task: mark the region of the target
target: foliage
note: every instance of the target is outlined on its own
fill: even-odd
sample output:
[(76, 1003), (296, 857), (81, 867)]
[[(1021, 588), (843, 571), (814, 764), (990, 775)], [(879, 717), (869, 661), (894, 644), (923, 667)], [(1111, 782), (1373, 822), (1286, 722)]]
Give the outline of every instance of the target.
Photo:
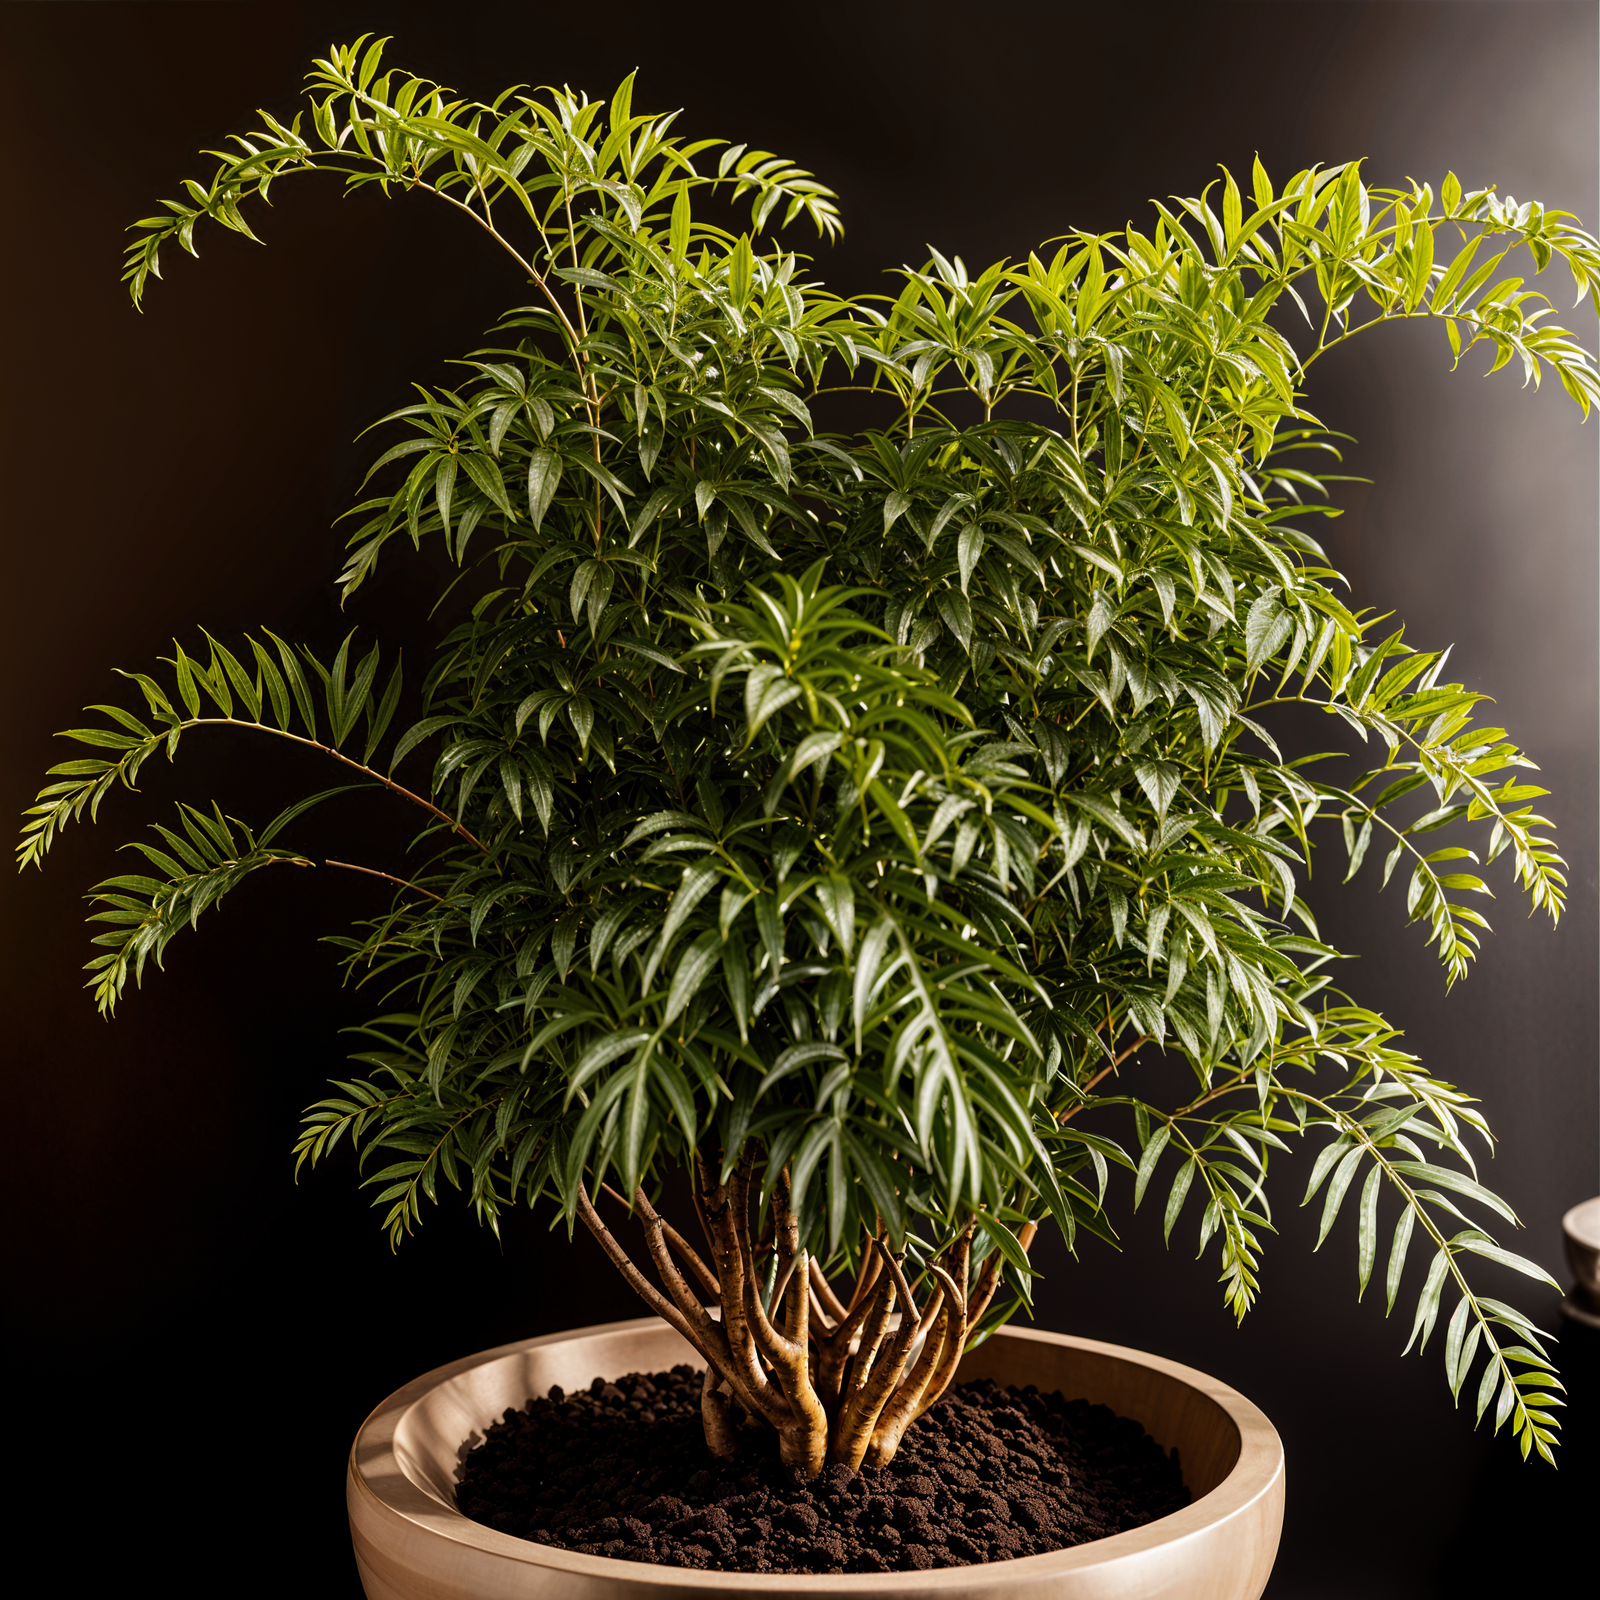
[[(113, 753), (60, 764), (26, 822), (24, 862), (192, 727), (229, 721), (312, 746), (430, 816), (402, 875), (390, 907), (340, 941), (351, 969), (385, 993), (354, 1080), (309, 1112), (299, 1162), (356, 1144), (396, 1242), (449, 1181), (492, 1226), (506, 1205), (550, 1203), (607, 1237), (590, 1203), (611, 1177), (647, 1223), (660, 1173), (703, 1163), (698, 1198), (753, 1192), (731, 1268), (753, 1281), (754, 1371), (797, 1403), (781, 1340), (806, 1337), (808, 1260), (858, 1273), (850, 1307), (816, 1278), (811, 1338), (866, 1309), (884, 1241), (902, 1307), (961, 1307), (946, 1344), (982, 1336), (1026, 1299), (1033, 1223), (1109, 1237), (1110, 1166), (1161, 1199), (1169, 1238), (1191, 1193), (1236, 1315), (1255, 1299), (1270, 1152), (1312, 1139), (1324, 1237), (1357, 1183), (1359, 1289), (1379, 1266), (1383, 1196), (1399, 1207), (1383, 1275), (1390, 1310), (1417, 1229), (1432, 1252), (1411, 1335), (1426, 1344), (1449, 1293), (1446, 1375), (1457, 1396), (1482, 1355), (1476, 1410), (1549, 1456), (1558, 1386), (1532, 1323), (1467, 1282), (1474, 1255), (1546, 1276), (1498, 1245), (1461, 1204), (1516, 1219), (1477, 1179), (1466, 1136), (1489, 1131), (1467, 1097), (1399, 1050), (1388, 1023), (1335, 990), (1302, 889), (1317, 823), (1338, 819), (1353, 876), (1380, 838), (1385, 883), (1404, 865), (1406, 908), (1455, 981), (1477, 952), (1479, 864), (1505, 854), (1532, 906), (1558, 917), (1565, 883), (1521, 755), (1433, 654), (1346, 607), (1306, 520), (1325, 513), (1336, 439), (1303, 405), (1307, 369), (1362, 328), (1412, 317), (1441, 320), (1457, 362), (1477, 344), (1536, 384), (1547, 363), (1585, 414), (1599, 392), (1593, 361), (1504, 263), (1520, 244), (1540, 271), (1559, 257), (1585, 295), (1600, 249), (1565, 213), (1459, 186), (1369, 189), (1355, 164), (1218, 185), (1157, 212), (1152, 230), (1065, 238), (977, 274), (937, 254), (892, 296), (835, 297), (768, 230), (804, 218), (825, 238), (839, 231), (831, 192), (778, 156), (671, 135), (672, 118), (634, 113), (631, 77), (606, 104), (554, 89), (477, 104), (381, 68), (382, 40), (337, 49), (311, 73), (310, 132), (269, 117), (165, 215), (138, 223), (127, 275), (136, 304), (168, 238), (191, 251), (202, 218), (252, 235), (242, 207), (281, 176), (313, 171), (435, 196), (497, 240), (533, 289), (451, 388), (433, 387), (383, 421), (404, 431), (374, 462), (341, 581), (354, 594), (397, 538), (440, 540), (476, 596), (426, 674), (422, 719), (391, 741), (401, 679), (342, 651), (330, 666), (276, 639), (171, 659), (172, 689), (138, 673), (146, 710), (70, 736)], [(194, 806), (144, 854), (159, 875), (108, 879), (93, 984), (104, 1010), (172, 935), (259, 866), (311, 859), (271, 844), (321, 794), (259, 830)], [(1313, 707), (1379, 751), (1366, 773), (1340, 784), (1317, 757), (1284, 757), (1265, 724), (1284, 705)], [(1177, 1106), (1144, 1098), (1118, 1069), (1139, 1051), (1186, 1063), (1193, 1086)], [(850, 436), (817, 427), (841, 391), (866, 394), (879, 426)], [(1019, 1298), (980, 1319), (976, 1311), (1006, 1265)], [(658, 1251), (667, 1314), (695, 1318)], [(426, 750), (431, 774), (399, 784), (395, 768)]]

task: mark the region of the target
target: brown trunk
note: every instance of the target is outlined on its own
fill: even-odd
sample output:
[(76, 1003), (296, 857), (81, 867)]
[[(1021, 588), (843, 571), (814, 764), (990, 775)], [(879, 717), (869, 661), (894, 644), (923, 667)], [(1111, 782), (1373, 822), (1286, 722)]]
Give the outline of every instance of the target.
[(932, 1328), (926, 1328), (923, 1349), (910, 1374), (883, 1407), (864, 1452), (866, 1464), (879, 1468), (892, 1460), (907, 1429), (927, 1408), (922, 1402), (948, 1363), (958, 1362), (964, 1347), (967, 1324), (963, 1299), (956, 1280), (936, 1264), (931, 1269), (939, 1285), (931, 1311), (938, 1310)]
[(739, 1454), (739, 1442), (736, 1423), (733, 1414), (733, 1396), (726, 1382), (713, 1364), (707, 1363), (702, 1390), (701, 1409), (703, 1428), (708, 1449), (713, 1456), (722, 1459), (733, 1459)]
[(873, 1294), (858, 1303), (845, 1319), (826, 1335), (814, 1335), (814, 1342), (819, 1348), (816, 1383), (825, 1405), (831, 1411), (837, 1407), (841, 1398), (845, 1369), (851, 1354), (850, 1345), (878, 1302)]
[[(880, 1352), (874, 1341), (874, 1361), (858, 1377), (853, 1376), (851, 1390), (837, 1420), (829, 1457), (856, 1469), (860, 1466), (883, 1409), (900, 1378), (919, 1331), (914, 1300), (899, 1263), (879, 1241), (892, 1282), (892, 1291), (883, 1298), (886, 1308), (896, 1296), (901, 1309), (901, 1325)], [(863, 1355), (868, 1342), (863, 1337)]]
[(728, 1185), (712, 1181), (709, 1168), (701, 1160), (698, 1173), (704, 1215), (710, 1235), (724, 1328), (732, 1370), (727, 1374), (735, 1393), (775, 1427), (781, 1428), (790, 1413), (782, 1395), (767, 1376), (746, 1314), (748, 1281), (754, 1270), (749, 1259), (748, 1219), (735, 1208), (747, 1191), (739, 1182), (738, 1168)]
[(820, 1473), (826, 1460), (830, 1421), (811, 1379), (809, 1327), (810, 1286), (807, 1267), (803, 1258), (791, 1276), (786, 1298), (787, 1345), (792, 1353), (783, 1371), (783, 1387), (796, 1416), (793, 1426), (779, 1435), (781, 1460), (808, 1480)]
[(838, 1299), (816, 1260), (812, 1258), (810, 1262), (809, 1271), (811, 1285), (816, 1295), (816, 1302), (821, 1309), (837, 1323), (843, 1321), (848, 1314), (845, 1306)]
[[(777, 1430), (781, 1458), (799, 1477), (814, 1478), (827, 1461), (880, 1467), (893, 1459), (908, 1428), (940, 1398), (953, 1379), (968, 1337), (989, 1305), (1002, 1276), (1002, 1259), (996, 1251), (967, 1290), (974, 1219), (940, 1260), (928, 1265), (931, 1286), (920, 1314), (902, 1264), (881, 1236), (868, 1241), (848, 1305), (838, 1297), (816, 1260), (801, 1246), (786, 1170), (773, 1178), (767, 1219), (751, 1214), (760, 1152), (747, 1144), (725, 1182), (703, 1157), (696, 1156), (694, 1198), (711, 1256), (709, 1264), (654, 1209), (641, 1187), (631, 1202), (662, 1289), (649, 1282), (596, 1212), (581, 1184), (577, 1196), (578, 1215), (634, 1290), (693, 1346), (707, 1364), (701, 1407), (706, 1446), (716, 1458), (732, 1458), (740, 1448), (739, 1410)], [(772, 1290), (762, 1292), (761, 1261), (773, 1268)], [(1028, 1222), (1017, 1235), (1026, 1252), (1037, 1225)], [(702, 1295), (720, 1308), (720, 1321), (707, 1310)]]
[(863, 1253), (861, 1265), (848, 1307), (848, 1311), (854, 1311), (858, 1305), (862, 1304), (875, 1282), (881, 1269), (881, 1259), (869, 1240)]
[[(769, 1366), (787, 1404), (789, 1415), (779, 1426), (781, 1460), (805, 1478), (815, 1477), (825, 1463), (829, 1421), (811, 1381), (809, 1335), (810, 1284), (805, 1252), (798, 1246), (798, 1223), (789, 1207), (786, 1173), (775, 1183), (772, 1197), (774, 1246), (778, 1259), (774, 1290), (774, 1308), (782, 1307), (783, 1331), (773, 1326), (751, 1271), (745, 1274), (742, 1311), (758, 1349)], [(740, 1162), (733, 1205), (739, 1225), (748, 1239), (748, 1205), (752, 1163)]]

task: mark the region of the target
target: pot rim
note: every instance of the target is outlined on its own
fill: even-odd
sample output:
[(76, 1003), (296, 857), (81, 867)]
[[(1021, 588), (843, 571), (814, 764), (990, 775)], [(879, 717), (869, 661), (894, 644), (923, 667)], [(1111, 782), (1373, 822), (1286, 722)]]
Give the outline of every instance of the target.
[(1219, 1483), (1179, 1511), (1137, 1528), (1062, 1550), (1007, 1560), (919, 1571), (854, 1574), (769, 1574), (691, 1569), (584, 1554), (519, 1538), (469, 1519), (412, 1474), (397, 1448), (397, 1435), (408, 1412), (432, 1390), (483, 1365), (536, 1348), (594, 1336), (669, 1329), (658, 1317), (647, 1317), (593, 1325), (517, 1341), (472, 1354), (419, 1376), (380, 1402), (358, 1430), (348, 1461), (348, 1484), (374, 1508), (435, 1536), (527, 1566), (596, 1579), (646, 1579), (659, 1589), (707, 1590), (722, 1587), (775, 1594), (905, 1595), (910, 1581), (918, 1594), (969, 1588), (976, 1574), (1003, 1571), (1020, 1582), (1097, 1567), (1151, 1550), (1196, 1541), (1221, 1524), (1249, 1515), (1262, 1499), (1278, 1493), (1285, 1468), (1282, 1442), (1268, 1418), (1240, 1392), (1201, 1371), (1153, 1354), (1100, 1341), (1028, 1328), (1002, 1327), (993, 1337), (1070, 1347), (1154, 1370), (1197, 1391), (1225, 1414), (1238, 1434), (1238, 1457)]

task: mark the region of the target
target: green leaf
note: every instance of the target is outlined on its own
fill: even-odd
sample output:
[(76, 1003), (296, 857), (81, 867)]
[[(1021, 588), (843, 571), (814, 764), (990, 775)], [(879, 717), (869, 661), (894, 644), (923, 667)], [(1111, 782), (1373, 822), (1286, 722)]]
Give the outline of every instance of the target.
[(700, 934), (685, 950), (679, 961), (662, 1014), (664, 1028), (678, 1018), (722, 957), (722, 940), (718, 929), (708, 929)]
[(1163, 1221), (1164, 1241), (1170, 1244), (1170, 1237), (1192, 1183), (1197, 1167), (1196, 1158), (1190, 1157), (1179, 1167), (1170, 1190)]
[(844, 1052), (834, 1045), (819, 1041), (812, 1041), (793, 1045), (780, 1052), (760, 1081), (755, 1094), (758, 1100), (780, 1081), (817, 1060), (843, 1061), (847, 1059)]
[(1269, 590), (1260, 595), (1251, 605), (1245, 624), (1246, 664), (1248, 670), (1255, 671), (1273, 656), (1293, 631), (1293, 616), (1284, 608), (1281, 597), (1276, 591)]
[(1412, 1230), (1416, 1219), (1416, 1211), (1409, 1203), (1403, 1210), (1396, 1226), (1390, 1252), (1386, 1283), (1386, 1316), (1392, 1312), (1397, 1297)]
[(1366, 1152), (1362, 1146), (1357, 1145), (1346, 1154), (1335, 1169), (1328, 1188), (1316, 1243), (1313, 1248), (1318, 1249), (1325, 1240), (1336, 1218), (1344, 1197)]
[(1433, 262), (1434, 240), (1432, 228), (1425, 224), (1417, 228), (1413, 236), (1412, 257), (1407, 277), (1405, 307), (1408, 312), (1414, 311), (1422, 301), (1428, 289)]
[(1397, 1160), (1392, 1163), (1393, 1170), (1405, 1177), (1433, 1183), (1476, 1200), (1493, 1210), (1515, 1225), (1519, 1220), (1507, 1203), (1478, 1183), (1450, 1169), (1424, 1163)]
[(862, 1048), (862, 1030), (879, 977), (879, 970), (894, 932), (894, 924), (888, 916), (882, 916), (868, 931), (863, 940), (856, 962), (853, 1005), (853, 1020), (858, 1054)]
[(1144, 1147), (1136, 1174), (1133, 1207), (1138, 1208), (1160, 1157), (1171, 1137), (1172, 1127), (1169, 1122), (1162, 1122), (1156, 1129)]
[(679, 885), (668, 908), (662, 927), (660, 943), (663, 950), (669, 945), (674, 935), (701, 900), (722, 879), (719, 869), (713, 866), (702, 864), (684, 868)]
[(723, 945), (722, 956), (728, 1003), (739, 1029), (741, 1043), (748, 1043), (752, 985), (749, 959), (744, 940), (736, 932), (727, 937)]
[(683, 183), (678, 186), (672, 209), (670, 228), (670, 246), (674, 256), (681, 262), (687, 261), (690, 248), (691, 224), (691, 206), (688, 183)]
[(507, 516), (513, 516), (514, 512), (498, 467), (490, 458), (464, 451), (457, 459), (480, 492)]
[(1461, 1247), (1559, 1290), (1563, 1286), (1543, 1268), (1533, 1261), (1506, 1250), (1483, 1238), (1463, 1238), (1461, 1242)]
[(191, 717), (198, 717), (200, 712), (200, 699), (195, 680), (193, 665), (185, 655), (180, 646), (174, 641), (176, 656), (173, 662), (177, 679), (180, 696)]
[(562, 461), (556, 451), (547, 447), (540, 447), (531, 452), (529, 460), (528, 479), (529, 513), (536, 532), (542, 528), (542, 522), (553, 500), (562, 476)]
[(837, 942), (842, 959), (848, 960), (854, 947), (855, 907), (855, 892), (850, 880), (844, 873), (835, 870), (828, 873), (818, 884), (813, 893)]
[(1449, 1251), (1442, 1248), (1435, 1255), (1419, 1298), (1416, 1316), (1406, 1352), (1421, 1334), (1421, 1348), (1425, 1349), (1437, 1317), (1439, 1300), (1449, 1263)]
[(1363, 1297), (1371, 1275), (1376, 1253), (1377, 1201), (1382, 1179), (1382, 1168), (1374, 1164), (1364, 1184), (1359, 1211), (1358, 1240), (1358, 1300)]
[[(976, 522), (969, 522), (961, 528), (957, 543), (961, 590), (963, 597), (967, 594), (972, 573), (982, 553), (985, 541), (982, 529)], [(970, 619), (966, 628), (970, 634)], [(964, 646), (969, 642), (963, 638)]]
[(758, 928), (769, 964), (769, 976), (776, 976), (784, 961), (784, 933), (778, 897), (774, 894), (762, 893), (755, 898), (755, 912)]
[(941, 590), (936, 599), (936, 607), (945, 624), (960, 642), (963, 650), (970, 651), (973, 637), (973, 611), (968, 597), (960, 591)]
[(451, 519), (454, 485), (457, 474), (459, 458), (454, 454), (444, 454), (438, 460), (433, 479), (433, 487), (440, 516), (448, 541), (452, 525)]
[[(1467, 1342), (1467, 1331), (1472, 1308), (1470, 1299), (1463, 1294), (1447, 1326), (1445, 1361), (1447, 1377), (1453, 1396), (1458, 1397), (1473, 1352)], [(1471, 1330), (1475, 1336), (1479, 1331), (1475, 1324)]]
[(284, 677), (292, 693), (307, 735), (314, 740), (317, 736), (317, 724), (311, 688), (298, 658), (290, 646), (269, 630), (264, 630), (277, 647)]

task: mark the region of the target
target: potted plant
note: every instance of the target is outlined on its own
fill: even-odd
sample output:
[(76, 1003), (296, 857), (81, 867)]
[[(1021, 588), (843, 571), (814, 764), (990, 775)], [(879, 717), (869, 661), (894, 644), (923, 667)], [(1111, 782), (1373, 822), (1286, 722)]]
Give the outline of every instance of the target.
[[(633, 112), (631, 78), (608, 101), (516, 88), (483, 105), (381, 66), (384, 41), (360, 40), (315, 65), (307, 115), (272, 119), (164, 215), (138, 224), (127, 276), (137, 303), (168, 239), (190, 250), (202, 217), (250, 234), (244, 206), (282, 176), (315, 169), (432, 197), (495, 241), (526, 293), (454, 389), (421, 389), (359, 506), (342, 588), (354, 594), (399, 536), (443, 543), (472, 606), (441, 641), (410, 727), (397, 731), (405, 680), (351, 640), (328, 662), (273, 636), (176, 651), (164, 675), (132, 674), (145, 703), (73, 736), (105, 753), (61, 764), (26, 820), (23, 864), (191, 729), (224, 722), (322, 751), (342, 781), (258, 825), (188, 804), (143, 852), (153, 871), (104, 882), (91, 984), (104, 1011), (174, 935), (260, 867), (308, 863), (285, 833), (309, 807), (355, 786), (421, 813), (411, 861), (337, 863), (391, 884), (392, 900), (342, 942), (351, 971), (383, 992), (359, 1079), (309, 1112), (298, 1161), (356, 1145), (397, 1243), (446, 1178), (491, 1226), (508, 1205), (543, 1204), (584, 1228), (705, 1365), (705, 1447), (726, 1459), (766, 1427), (796, 1475), (887, 1464), (963, 1359), (1028, 1302), (1028, 1249), (1041, 1223), (1116, 1237), (1106, 1207), (1113, 1164), (1161, 1202), (1168, 1235), (1190, 1202), (1237, 1316), (1253, 1300), (1269, 1151), (1312, 1137), (1324, 1234), (1347, 1199), (1358, 1208), (1361, 1288), (1382, 1261), (1390, 1309), (1417, 1233), (1429, 1258), (1412, 1331), (1425, 1345), (1445, 1304), (1447, 1381), (1544, 1456), (1554, 1444), (1553, 1373), (1528, 1319), (1469, 1285), (1474, 1255), (1543, 1277), (1479, 1225), (1507, 1207), (1476, 1181), (1465, 1135), (1487, 1129), (1466, 1097), (1399, 1050), (1387, 1022), (1337, 991), (1301, 889), (1317, 822), (1338, 819), (1354, 874), (1373, 843), (1453, 979), (1466, 973), (1481, 925), (1462, 835), (1508, 861), (1533, 907), (1558, 916), (1565, 885), (1515, 746), (1470, 719), (1478, 696), (1442, 679), (1444, 660), (1346, 607), (1310, 533), (1338, 454), (1303, 400), (1309, 367), (1362, 326), (1412, 316), (1442, 319), (1457, 358), (1479, 342), (1536, 380), (1546, 362), (1587, 414), (1594, 363), (1501, 265), (1515, 243), (1588, 286), (1598, 247), (1566, 214), (1459, 187), (1369, 190), (1355, 164), (1217, 185), (1138, 231), (1068, 237), (977, 274), (937, 255), (888, 297), (831, 296), (772, 234), (797, 221), (836, 233), (831, 191), (775, 155), (673, 135), (670, 118)], [(1377, 752), (1353, 776), (1280, 751), (1271, 731), (1283, 708), (1311, 708)], [(656, 1207), (667, 1171), (686, 1172), (706, 1249)], [(1185, 1065), (1193, 1087), (1161, 1100), (1138, 1068), (1156, 1054)], [(829, 428), (844, 393), (870, 427)]]

